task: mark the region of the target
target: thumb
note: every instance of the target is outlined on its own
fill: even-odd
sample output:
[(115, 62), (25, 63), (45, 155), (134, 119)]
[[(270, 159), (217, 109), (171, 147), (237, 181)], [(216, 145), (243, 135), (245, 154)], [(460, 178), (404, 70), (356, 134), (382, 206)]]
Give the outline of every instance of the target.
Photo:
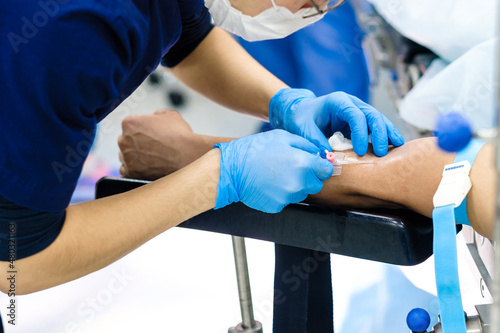
[(312, 162), (312, 169), (317, 178), (323, 181), (324, 181), (330, 178), (333, 174), (333, 164), (327, 160), (322, 158), (318, 156), (315, 156)]

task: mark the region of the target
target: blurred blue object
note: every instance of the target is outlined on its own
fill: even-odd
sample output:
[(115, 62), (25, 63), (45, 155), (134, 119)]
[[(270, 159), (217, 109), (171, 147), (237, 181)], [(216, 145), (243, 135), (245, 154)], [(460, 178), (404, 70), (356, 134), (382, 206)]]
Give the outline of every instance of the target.
[(451, 111), (440, 114), (437, 120), (436, 127), (436, 135), (438, 138), (438, 144), (441, 149), (450, 152), (456, 152), (464, 148), (470, 141), (473, 135), (471, 126), (469, 121), (462, 113)]
[(369, 81), (367, 68), (362, 46), (362, 41), (364, 34), (357, 23), (354, 11), (350, 4), (347, 2), (340, 7), (333, 11), (327, 13), (323, 19), (283, 39), (257, 42), (247, 42), (240, 38), (239, 42), (254, 58), (275, 75), (291, 87), (296, 88), (305, 88), (311, 90), (318, 96), (324, 95), (336, 91), (342, 91), (355, 96), (367, 103), (369, 91)]
[(383, 274), (379, 274), (375, 271), (372, 272), (374, 276), (380, 275), (372, 284), (358, 291), (351, 296), (347, 311), (339, 332), (344, 333), (375, 333), (386, 332), (395, 333), (408, 332), (407, 323), (405, 319), (410, 310), (417, 307), (428, 309), (431, 320), (430, 325), (435, 325), (438, 321), (439, 305), (437, 297), (415, 286), (405, 275), (398, 266), (383, 264), (379, 268)]
[(427, 329), (430, 323), (430, 316), (426, 310), (419, 308), (415, 308), (409, 312), (406, 321), (407, 319), (407, 324), (408, 326), (412, 332), (425, 332)]

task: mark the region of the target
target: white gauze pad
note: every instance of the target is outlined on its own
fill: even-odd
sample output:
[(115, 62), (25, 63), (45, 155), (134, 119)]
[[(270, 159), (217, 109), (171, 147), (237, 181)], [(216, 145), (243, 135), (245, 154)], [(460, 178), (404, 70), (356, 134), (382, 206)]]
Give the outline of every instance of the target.
[(340, 132), (335, 132), (329, 139), (328, 141), (333, 151), (342, 151), (346, 150), (353, 149), (353, 146), (351, 140), (344, 137), (344, 135)]

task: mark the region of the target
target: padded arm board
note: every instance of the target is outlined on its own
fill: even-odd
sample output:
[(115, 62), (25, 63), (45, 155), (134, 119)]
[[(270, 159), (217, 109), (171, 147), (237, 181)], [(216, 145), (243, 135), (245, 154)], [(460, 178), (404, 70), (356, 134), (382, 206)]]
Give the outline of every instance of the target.
[[(279, 214), (268, 214), (254, 210), (240, 203), (236, 203), (221, 209), (208, 211), (190, 219), (179, 225), (181, 227), (208, 231), (268, 241), (280, 244), (332, 253), (399, 265), (416, 265), (426, 260), (432, 253), (432, 220), (407, 210), (391, 210), (387, 209), (367, 210), (357, 210), (321, 207), (302, 203), (289, 205)], [(104, 177), (96, 183), (96, 199), (128, 191), (148, 183), (145, 181), (122, 178)]]

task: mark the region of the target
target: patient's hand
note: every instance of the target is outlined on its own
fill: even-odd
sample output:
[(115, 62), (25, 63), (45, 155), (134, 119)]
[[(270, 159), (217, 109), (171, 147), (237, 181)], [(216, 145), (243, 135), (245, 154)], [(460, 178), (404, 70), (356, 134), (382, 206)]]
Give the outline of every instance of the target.
[(125, 118), (122, 123), (123, 134), (117, 139), (121, 151), (119, 157), (122, 164), (119, 172), (126, 177), (153, 180), (171, 173), (185, 166), (200, 157), (208, 148), (201, 147), (200, 136), (193, 133), (191, 128), (178, 112), (167, 110), (160, 110), (151, 115), (135, 115)]

